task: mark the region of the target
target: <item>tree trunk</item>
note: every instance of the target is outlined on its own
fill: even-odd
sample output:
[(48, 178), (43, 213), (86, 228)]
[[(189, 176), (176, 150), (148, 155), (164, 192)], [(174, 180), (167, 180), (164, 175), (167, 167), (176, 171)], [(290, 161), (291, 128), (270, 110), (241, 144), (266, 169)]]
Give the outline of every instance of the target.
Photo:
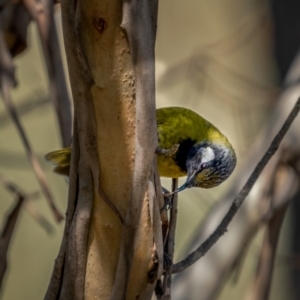
[(157, 1), (132, 1), (110, 0), (105, 1), (63, 0), (62, 7), (63, 30), (74, 103), (74, 131), (68, 205), (65, 232), (61, 247), (45, 299), (150, 299), (157, 279), (162, 273), (162, 243), (159, 207), (161, 199), (161, 189), (156, 168), (155, 151), (157, 144), (155, 109), (154, 53), (157, 12)]

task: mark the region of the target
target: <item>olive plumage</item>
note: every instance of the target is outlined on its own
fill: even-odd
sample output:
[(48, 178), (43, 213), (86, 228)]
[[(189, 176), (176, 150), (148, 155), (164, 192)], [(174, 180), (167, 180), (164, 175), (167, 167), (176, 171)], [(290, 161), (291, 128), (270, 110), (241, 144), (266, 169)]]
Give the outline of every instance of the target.
[[(160, 148), (168, 149), (175, 145), (179, 145), (178, 149), (173, 155), (169, 156), (162, 154), (157, 154), (157, 163), (160, 176), (165, 177), (175, 178), (187, 176), (186, 182), (179, 190), (191, 187), (211, 188), (220, 184), (230, 176), (236, 165), (236, 156), (233, 148), (226, 137), (211, 123), (193, 111), (182, 107), (165, 107), (156, 110), (157, 119), (158, 144)], [(71, 148), (66, 148), (46, 154), (46, 159), (54, 164), (54, 172), (65, 175), (69, 175), (71, 152)]]

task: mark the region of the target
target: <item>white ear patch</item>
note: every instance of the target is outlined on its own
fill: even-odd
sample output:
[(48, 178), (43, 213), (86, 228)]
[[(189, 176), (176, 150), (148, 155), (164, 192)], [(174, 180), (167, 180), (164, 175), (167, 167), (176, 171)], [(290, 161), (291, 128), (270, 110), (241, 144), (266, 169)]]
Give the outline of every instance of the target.
[(211, 147), (201, 148), (202, 156), (201, 163), (208, 162), (214, 159), (215, 158), (215, 154), (212, 148)]

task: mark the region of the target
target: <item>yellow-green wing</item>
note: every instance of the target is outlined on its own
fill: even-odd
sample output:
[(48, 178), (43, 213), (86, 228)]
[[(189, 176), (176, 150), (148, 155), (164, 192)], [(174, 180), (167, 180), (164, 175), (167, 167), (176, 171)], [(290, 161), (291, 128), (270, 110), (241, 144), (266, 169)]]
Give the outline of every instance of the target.
[(64, 148), (59, 150), (48, 153), (45, 157), (47, 161), (51, 162), (54, 166), (53, 172), (54, 170), (54, 172), (59, 174), (69, 176), (71, 157), (71, 148)]
[[(229, 144), (227, 138), (213, 125), (208, 121), (196, 113), (188, 109), (181, 107), (167, 107), (163, 108), (157, 109), (156, 113), (157, 121), (157, 128), (159, 143), (159, 147), (165, 149), (170, 149), (173, 145), (178, 144), (183, 146), (183, 144), (188, 145), (198, 144), (207, 141), (213, 141), (214, 143)], [(182, 150), (179, 145), (177, 153), (170, 157), (167, 157), (163, 155), (158, 155), (157, 160), (160, 176), (167, 177), (177, 178), (182, 176), (186, 176), (186, 171), (179, 165), (178, 160), (182, 154)], [(186, 157), (182, 157), (184, 160)]]
[(196, 113), (191, 110), (181, 107), (168, 107), (162, 108), (156, 110), (157, 121), (157, 125), (159, 142), (159, 147), (169, 149), (175, 144), (179, 144), (183, 141), (188, 139), (199, 143), (203, 141), (213, 141), (216, 143), (229, 144), (227, 139), (215, 126), (205, 119)]

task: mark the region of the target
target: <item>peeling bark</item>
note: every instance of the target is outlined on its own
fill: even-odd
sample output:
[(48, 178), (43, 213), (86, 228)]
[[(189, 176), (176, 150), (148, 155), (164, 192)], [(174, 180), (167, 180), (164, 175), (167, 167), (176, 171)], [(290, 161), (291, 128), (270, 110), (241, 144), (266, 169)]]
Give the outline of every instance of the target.
[(157, 279), (162, 274), (162, 243), (159, 201), (161, 190), (156, 168), (155, 150), (157, 146), (155, 106), (154, 56), (157, 10), (157, 1), (123, 1), (118, 0), (102, 1), (74, 1), (68, 0), (62, 2), (62, 12), (64, 36), (74, 103), (75, 115), (74, 138), (66, 228), (62, 245), (45, 299), (150, 299)]

